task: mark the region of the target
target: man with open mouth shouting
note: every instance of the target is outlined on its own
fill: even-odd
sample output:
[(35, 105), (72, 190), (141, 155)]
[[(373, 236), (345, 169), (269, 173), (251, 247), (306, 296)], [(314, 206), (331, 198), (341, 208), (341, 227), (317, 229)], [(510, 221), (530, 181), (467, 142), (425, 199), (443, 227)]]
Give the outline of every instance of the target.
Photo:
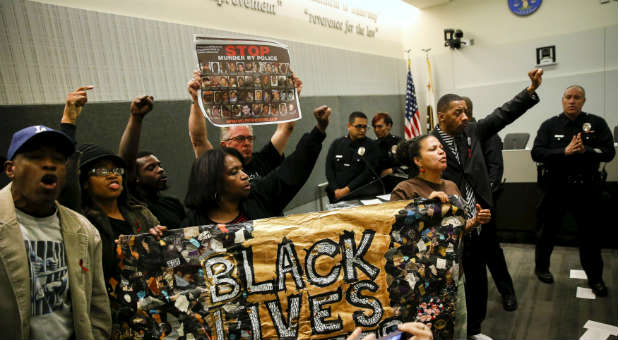
[(76, 150), (72, 140), (63, 133), (38, 124), (18, 131), (13, 135), (4, 166), (5, 172), (12, 182), (0, 191), (0, 310), (4, 311), (0, 324), (4, 337), (18, 339), (90, 339), (109, 338), (111, 331), (110, 307), (105, 287), (102, 266), (101, 238), (93, 225), (83, 216), (55, 202), (65, 182), (67, 158)]

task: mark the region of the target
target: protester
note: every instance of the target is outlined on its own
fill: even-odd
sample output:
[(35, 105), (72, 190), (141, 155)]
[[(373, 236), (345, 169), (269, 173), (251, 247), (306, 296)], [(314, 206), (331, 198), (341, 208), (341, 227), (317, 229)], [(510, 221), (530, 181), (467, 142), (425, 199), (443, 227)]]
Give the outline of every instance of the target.
[(376, 177), (375, 172), (380, 155), (380, 150), (373, 140), (366, 137), (367, 125), (367, 116), (363, 113), (359, 111), (350, 113), (347, 125), (348, 135), (337, 139), (332, 143), (329, 149), (326, 160), (326, 177), (328, 181), (327, 193), (330, 201), (333, 202), (339, 200), (354, 190), (371, 181), (371, 178)]
[[(226, 127), (221, 130), (220, 143), (221, 147), (228, 147), (237, 149), (245, 159), (245, 169), (250, 178), (251, 183), (266, 175), (280, 165), (283, 160), (283, 153), (295, 126), (295, 122), (279, 123), (276, 130), (269, 141), (259, 152), (253, 152), (255, 138), (251, 126), (245, 125), (236, 125), (232, 127)], [(193, 79), (188, 82), (188, 91), (192, 99), (192, 103), (189, 118), (189, 133), (196, 159), (206, 151), (214, 148), (207, 137), (206, 121), (199, 107), (197, 92), (200, 87), (200, 71), (195, 71), (193, 75)], [(302, 81), (294, 76), (295, 87), (299, 96), (302, 89)]]
[(150, 96), (144, 96), (135, 99), (130, 106), (131, 114), (122, 136), (119, 148), (119, 154), (127, 163), (127, 173), (128, 187), (131, 194), (140, 201), (144, 203), (161, 224), (171, 228), (178, 227), (186, 215), (182, 203), (175, 197), (163, 195), (162, 191), (168, 190), (168, 182), (166, 173), (155, 153), (144, 151), (138, 152), (143, 119), (147, 116), (154, 106), (154, 98)]
[[(517, 301), (512, 279), (509, 273), (504, 253), (498, 240), (496, 223), (495, 218), (484, 226), (481, 235), (483, 239), (486, 263), (498, 290), (502, 297), (503, 308), (507, 311), (513, 311), (517, 309)], [(501, 191), (501, 183), (504, 170), (502, 151), (503, 144), (498, 134), (494, 134), (482, 143), (483, 154), (485, 159), (488, 177), (493, 201), (496, 202)], [(475, 122), (473, 115), (473, 104), (469, 97), (462, 97), (466, 104), (466, 114), (470, 122)], [(496, 203), (494, 203), (494, 215), (496, 215), (495, 211)]]
[[(441, 178), (447, 166), (446, 159), (446, 153), (437, 138), (432, 135), (422, 135), (413, 139), (400, 143), (397, 152), (398, 163), (409, 166), (409, 179), (401, 182), (396, 186), (391, 194), (391, 201), (414, 199), (418, 197), (430, 199), (437, 199), (447, 203), (449, 195), (462, 196), (455, 182)], [(463, 286), (463, 271), (458, 271), (461, 275), (457, 282), (458, 287), (457, 294), (456, 318), (455, 335), (465, 337), (463, 326), (466, 313), (465, 290)], [(483, 209), (477, 203), (476, 208), (479, 213), (474, 218), (467, 218), (464, 229), (468, 232), (491, 220), (491, 210)], [(462, 263), (460, 258), (457, 263)]]
[[(446, 94), (439, 99), (437, 106), (439, 123), (432, 132), (440, 141), (445, 148), (447, 156), (447, 167), (443, 174), (444, 178), (454, 181), (462, 192), (467, 208), (468, 219), (477, 214), (475, 207), (477, 203), (492, 210), (494, 206), (482, 147), (482, 143), (518, 118), (539, 101), (536, 90), (541, 84), (543, 71), (538, 68), (527, 73), (532, 83), (512, 99), (486, 117), (470, 124), (466, 114), (466, 103), (460, 96), (453, 94)], [(466, 280), (465, 284), (468, 315), (467, 325), (469, 338), (478, 339), (489, 339), (489, 337), (481, 333), (481, 324), (486, 315), (488, 287), (486, 271), (486, 259), (483, 250), (486, 246), (480, 232), (472, 232), (464, 237), (464, 246), (463, 263)]]
[(167, 174), (159, 159), (153, 152), (147, 151), (140, 151), (137, 155), (137, 170), (133, 193), (135, 197), (146, 204), (148, 208), (162, 224), (171, 229), (179, 226), (186, 215), (184, 207), (182, 203), (178, 198), (166, 195), (161, 193), (169, 188)]
[[(82, 144), (77, 147), (81, 153), (79, 177), (67, 179), (72, 182), (77, 180), (81, 189), (80, 204), (83, 213), (92, 223), (100, 233), (102, 244), (102, 254), (103, 272), (106, 284), (110, 293), (114, 292), (114, 283), (118, 278), (118, 261), (115, 255), (115, 241), (122, 235), (136, 234), (148, 232), (159, 237), (166, 228), (161, 226), (158, 220), (152, 214), (145, 205), (134, 198), (127, 191), (127, 166), (125, 160), (112, 152), (94, 144)], [(68, 94), (61, 122), (63, 130), (71, 132), (74, 141), (77, 121), (87, 100), (86, 91), (93, 87), (82, 87)], [(112, 318), (114, 323), (113, 328), (117, 330), (124, 318), (115, 304), (112, 300)], [(139, 106), (142, 111), (149, 110), (145, 102), (151, 102), (150, 97), (138, 97), (131, 103), (132, 107)]]
[(321, 149), (331, 112), (330, 108), (322, 106), (314, 109), (314, 115), (317, 121), (317, 125), (310, 133), (306, 133), (298, 143), (296, 149), (290, 156), (286, 157), (280, 166), (263, 178), (254, 184), (250, 184), (248, 175), (243, 171), (243, 156), (235, 149), (230, 148), (209, 150), (196, 159), (192, 167), (185, 204), (191, 211), (183, 223), (184, 227), (217, 223), (238, 223), (243, 221), (276, 216), (289, 203), (304, 184), (311, 173)]
[[(409, 174), (410, 179), (401, 182), (394, 188), (390, 198), (391, 201), (404, 200), (409, 200), (418, 197), (430, 199), (438, 199), (443, 202), (448, 202), (448, 196), (453, 195), (462, 196), (456, 184), (450, 180), (442, 179), (442, 175), (447, 167), (447, 157), (442, 145), (437, 138), (432, 135), (422, 135), (411, 140), (404, 141), (399, 145), (397, 153), (398, 161), (402, 164), (408, 165), (410, 170)], [(466, 219), (465, 231), (468, 231), (483, 224), (488, 223), (491, 218), (491, 211), (488, 209), (484, 209), (477, 203), (475, 207), (477, 213), (474, 217)]]
[(104, 270), (107, 283), (109, 283), (109, 279), (117, 274), (117, 260), (115, 256), (114, 241), (121, 235), (137, 234), (147, 232), (152, 228), (160, 225), (159, 221), (148, 209), (145, 205), (134, 198), (126, 190), (126, 164), (124, 160), (113, 153), (95, 144), (83, 144), (78, 146), (78, 150), (82, 153), (80, 172), (80, 183), (82, 190), (82, 208), (86, 216), (98, 229), (103, 240), (103, 252)]
[(110, 308), (105, 287), (101, 260), (102, 244), (99, 234), (93, 225), (83, 216), (56, 202), (66, 180), (66, 160), (74, 151), (73, 141), (63, 133), (41, 125), (24, 128), (13, 135), (4, 166), (6, 174), (11, 181), (0, 193), (0, 297), (0, 309), (4, 314), (0, 322), (3, 338), (20, 339), (109, 339), (111, 332)]
[(586, 100), (584, 88), (578, 85), (572, 85), (565, 90), (562, 97), (563, 112), (543, 122), (538, 131), (531, 154), (533, 160), (544, 164), (546, 172), (541, 179), (544, 192), (539, 209), (539, 214), (543, 227), (536, 246), (535, 263), (535, 274), (543, 283), (553, 283), (553, 276), (549, 270), (550, 258), (553, 249), (555, 233), (560, 229), (565, 213), (571, 212), (577, 225), (580, 244), (580, 262), (587, 275), (589, 285), (597, 296), (606, 296), (608, 291), (603, 279), (603, 264), (598, 236), (604, 232), (601, 200), (604, 180), (599, 170), (600, 162), (609, 162), (616, 156), (611, 131), (603, 118), (581, 111)]

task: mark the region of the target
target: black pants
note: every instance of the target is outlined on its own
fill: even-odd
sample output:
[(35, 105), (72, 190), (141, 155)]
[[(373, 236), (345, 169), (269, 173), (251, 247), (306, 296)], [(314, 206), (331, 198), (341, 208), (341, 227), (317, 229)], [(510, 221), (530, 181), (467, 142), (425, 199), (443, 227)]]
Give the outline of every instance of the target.
[(475, 229), (464, 237), (464, 247), (462, 263), (464, 268), (465, 278), (465, 286), (467, 310), (467, 335), (474, 335), (481, 332), (481, 325), (486, 316), (488, 296), (488, 281), (486, 267), (489, 268), (497, 288), (501, 295), (510, 294), (515, 294), (512, 279), (509, 273), (503, 251), (497, 239), (495, 220), (493, 218), (490, 223), (482, 226), (480, 236)]
[[(499, 292), (502, 296), (515, 294), (513, 282), (508, 270), (506, 261), (503, 250), (501, 247), (497, 236), (495, 218), (492, 218), (491, 222), (482, 226), (481, 238), (487, 267), (492, 275), (494, 282)], [(493, 210), (491, 215), (496, 216), (495, 212)]]
[(563, 218), (566, 213), (571, 213), (577, 226), (581, 264), (587, 275), (589, 282), (595, 283), (602, 280), (603, 263), (601, 255), (601, 248), (599, 242), (599, 237), (603, 237), (603, 220), (602, 216), (604, 212), (601, 205), (601, 191), (598, 186), (582, 184), (554, 184), (546, 190), (539, 207), (538, 215), (541, 220), (541, 231), (536, 246), (535, 259), (536, 269), (542, 271), (549, 270), (550, 258), (554, 245), (554, 237), (561, 226)]
[(474, 228), (472, 232), (464, 236), (464, 246), (462, 260), (462, 264), (464, 268), (465, 280), (465, 287), (467, 310), (467, 332), (468, 336), (474, 335), (481, 332), (481, 322), (485, 319), (487, 310), (488, 284), (486, 269), (486, 260), (484, 255), (482, 238)]

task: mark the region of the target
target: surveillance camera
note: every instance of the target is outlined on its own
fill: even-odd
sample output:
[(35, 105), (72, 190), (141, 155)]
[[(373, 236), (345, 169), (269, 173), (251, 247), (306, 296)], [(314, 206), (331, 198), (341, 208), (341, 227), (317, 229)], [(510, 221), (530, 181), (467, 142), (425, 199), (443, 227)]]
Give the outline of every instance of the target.
[[(445, 42), (452, 40), (455, 30), (447, 28), (448, 29), (444, 29), (444, 38)], [(447, 46), (446, 44), (445, 46)]]
[(461, 44), (464, 46), (470, 46), (474, 45), (474, 39), (461, 39)]
[(463, 46), (469, 46), (473, 44), (473, 39), (467, 40), (462, 39), (464, 35), (463, 31), (460, 29), (454, 29), (448, 28), (444, 30), (444, 37), (445, 41), (444, 46), (453, 49), (459, 49)]

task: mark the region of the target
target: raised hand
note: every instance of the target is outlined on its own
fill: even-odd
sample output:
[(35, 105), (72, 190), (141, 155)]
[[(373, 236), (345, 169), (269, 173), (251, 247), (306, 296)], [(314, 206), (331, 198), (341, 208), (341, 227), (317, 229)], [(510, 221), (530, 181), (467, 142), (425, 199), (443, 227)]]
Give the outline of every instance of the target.
[(529, 79), (530, 77), (531, 82), (530, 86), (527, 88), (528, 92), (532, 93), (536, 91), (537, 88), (541, 85), (542, 81), (542, 79), (543, 69), (533, 69), (528, 73)]
[(295, 89), (296, 88), (297, 94), (300, 98), (301, 90), (302, 92), (303, 82), (297, 76), (293, 71), (292, 73), (293, 80), (294, 84)]
[(87, 102), (87, 91), (94, 89), (93, 85), (78, 87), (75, 91), (68, 93), (65, 103), (65, 106), (61, 123), (65, 123), (74, 124), (81, 113), (83, 107)]
[(192, 99), (193, 104), (197, 105), (197, 93), (201, 86), (201, 74), (199, 70), (195, 70), (193, 73), (193, 78), (187, 82), (187, 90), (190, 95)]
[(151, 96), (146, 95), (146, 96), (137, 97), (131, 102), (130, 107), (131, 114), (135, 116), (144, 116), (148, 113), (153, 109), (153, 102), (154, 98)]
[(330, 116), (332, 111), (331, 110), (328, 106), (324, 105), (321, 106), (316, 108), (315, 108), (313, 112), (315, 117), (317, 121), (317, 126), (324, 134), (329, 122)]

